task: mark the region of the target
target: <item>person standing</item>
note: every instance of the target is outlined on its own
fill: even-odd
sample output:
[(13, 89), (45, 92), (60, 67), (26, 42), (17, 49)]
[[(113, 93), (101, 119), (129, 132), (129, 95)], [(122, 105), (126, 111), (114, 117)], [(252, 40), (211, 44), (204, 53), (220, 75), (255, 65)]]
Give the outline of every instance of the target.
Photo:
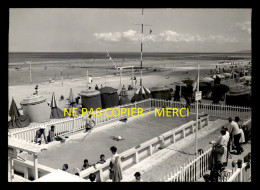
[(226, 136), (226, 132), (225, 130), (221, 130), (220, 133), (221, 133), (221, 137), (219, 139), (216, 144), (216, 147), (220, 148), (218, 149), (223, 149), (223, 153), (218, 152), (217, 155), (217, 162), (222, 163), (224, 165), (226, 164), (227, 160), (227, 146), (228, 142)]
[(240, 140), (241, 138), (241, 131), (239, 127), (239, 123), (238, 122), (240, 121), (239, 117), (236, 116), (235, 118), (235, 122), (233, 123), (235, 123), (234, 127), (233, 131), (234, 129), (234, 144), (236, 148), (237, 154), (238, 155), (239, 155), (244, 151), (242, 147), (241, 146)]
[(114, 182), (120, 182), (122, 179), (122, 172), (121, 161), (121, 157), (117, 152), (117, 148), (114, 146), (113, 145), (110, 149), (112, 153), (112, 157), (109, 165), (109, 172), (110, 170), (109, 178)]
[(239, 121), (240, 121), (239, 117), (236, 116), (235, 119), (235, 123), (237, 124), (238, 128), (238, 132), (240, 135), (238, 142), (239, 144), (239, 151), (240, 149), (239, 153), (245, 152), (244, 151), (241, 145), (244, 141), (245, 143), (245, 136), (243, 130), (242, 131), (240, 124), (239, 126)]

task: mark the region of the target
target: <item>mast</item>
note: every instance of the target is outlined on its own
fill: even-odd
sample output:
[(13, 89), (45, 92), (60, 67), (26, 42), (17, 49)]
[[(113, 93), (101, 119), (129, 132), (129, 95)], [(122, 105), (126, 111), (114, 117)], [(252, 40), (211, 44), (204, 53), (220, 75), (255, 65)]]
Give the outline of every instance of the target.
[(30, 62), (30, 70), (29, 68), (30, 72), (30, 83), (32, 83), (31, 74), (31, 60)]
[(143, 40), (143, 15), (144, 17), (143, 12), (143, 7), (142, 10), (142, 15), (141, 30), (141, 64), (140, 79), (140, 86), (142, 86), (142, 54)]

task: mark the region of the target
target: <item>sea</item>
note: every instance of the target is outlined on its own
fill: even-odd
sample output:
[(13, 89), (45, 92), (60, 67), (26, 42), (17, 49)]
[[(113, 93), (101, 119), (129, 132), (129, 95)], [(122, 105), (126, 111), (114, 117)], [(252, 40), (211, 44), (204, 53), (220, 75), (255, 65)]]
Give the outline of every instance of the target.
[[(115, 67), (128, 66), (135, 66), (135, 73), (140, 67), (140, 52), (109, 52), (110, 58), (106, 52), (9, 52), (9, 58), (8, 62), (9, 68), (8, 76), (9, 86), (30, 84), (30, 67), (29, 61), (31, 64), (31, 78), (34, 83), (47, 82), (51, 79), (57, 80), (61, 80), (61, 74), (64, 79), (69, 79), (81, 77), (86, 77), (87, 72), (92, 77), (112, 76), (119, 74), (120, 71), (115, 69)], [(182, 53), (160, 52), (144, 52), (142, 56), (143, 57), (142, 66), (146, 72), (151, 72), (155, 69), (160, 70), (166, 70), (172, 68), (194, 68), (200, 65), (202, 69), (204, 67), (213, 68), (221, 62), (251, 62), (251, 53)], [(131, 69), (125, 69), (123, 74), (131, 75)]]

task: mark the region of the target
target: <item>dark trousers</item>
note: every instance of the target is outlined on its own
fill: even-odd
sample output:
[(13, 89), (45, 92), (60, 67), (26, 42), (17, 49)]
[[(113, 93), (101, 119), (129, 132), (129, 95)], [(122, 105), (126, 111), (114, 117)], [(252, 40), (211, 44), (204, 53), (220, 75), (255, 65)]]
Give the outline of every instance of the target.
[(239, 141), (241, 136), (240, 132), (239, 134), (235, 135), (234, 136), (234, 143), (236, 147), (237, 154), (240, 154), (242, 152), (242, 148)]

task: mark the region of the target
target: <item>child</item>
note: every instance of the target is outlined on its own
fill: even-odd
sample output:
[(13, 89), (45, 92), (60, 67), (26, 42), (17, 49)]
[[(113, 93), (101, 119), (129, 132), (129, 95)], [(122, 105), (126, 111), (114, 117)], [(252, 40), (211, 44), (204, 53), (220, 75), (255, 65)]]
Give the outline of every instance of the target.
[(140, 172), (136, 172), (134, 175), (136, 180), (134, 181), (137, 182), (143, 182), (142, 178), (141, 180), (141, 176)]
[(100, 160), (96, 163), (99, 164), (104, 164), (106, 162), (105, 157), (106, 156), (102, 154), (101, 156), (100, 154)]
[(87, 168), (91, 167), (91, 164), (90, 166), (87, 159), (85, 159), (84, 162), (82, 169), (83, 170), (87, 169)]

